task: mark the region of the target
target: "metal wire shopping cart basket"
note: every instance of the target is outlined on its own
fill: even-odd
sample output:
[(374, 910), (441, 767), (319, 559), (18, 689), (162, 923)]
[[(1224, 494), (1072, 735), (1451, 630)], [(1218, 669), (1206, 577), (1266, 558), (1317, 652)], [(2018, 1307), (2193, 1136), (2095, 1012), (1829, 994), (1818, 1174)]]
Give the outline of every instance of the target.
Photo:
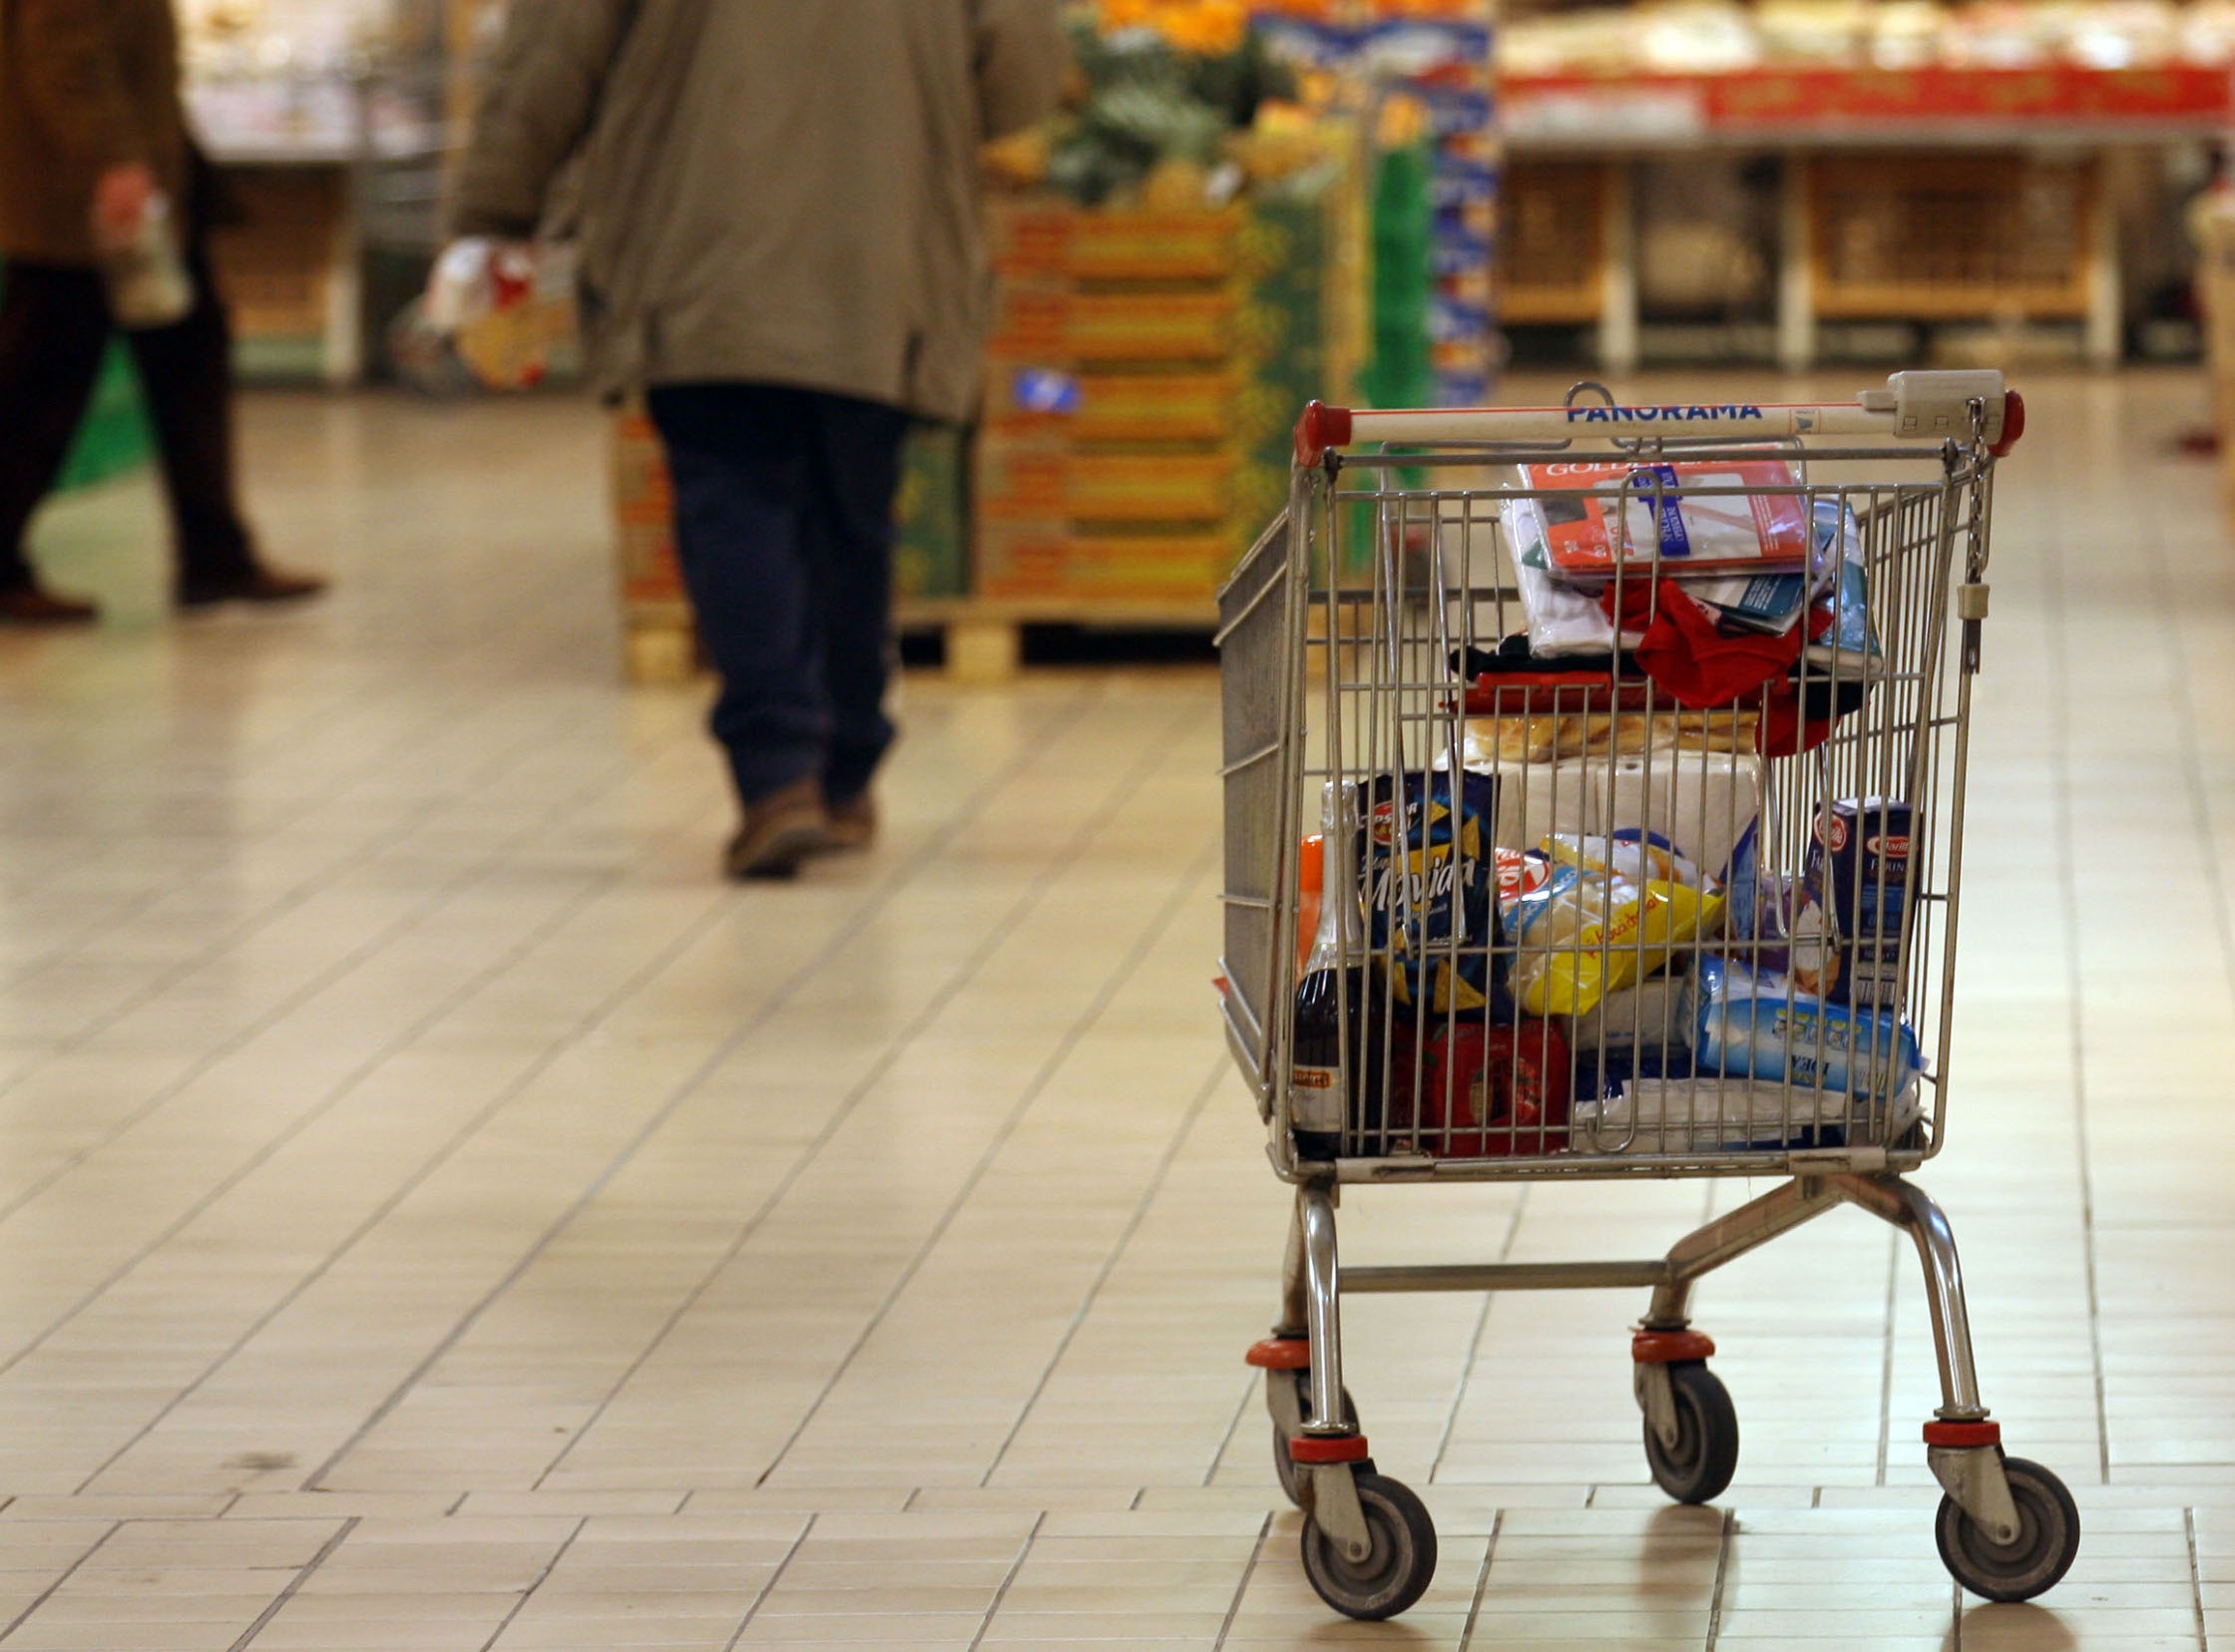
[[(1649, 1287), (1631, 1355), (1650, 1472), (1674, 1499), (1704, 1503), (1728, 1486), (1739, 1448), (1736, 1416), (1687, 1308), (1701, 1276), (1829, 1209), (1852, 1203), (1910, 1232), (1924, 1265), (1944, 1402), (1923, 1434), (1940, 1484), (1939, 1548), (1956, 1579), (1990, 1599), (2030, 1599), (2060, 1579), (2077, 1549), (2077, 1510), (2052, 1473), (2005, 1454), (1977, 1386), (1957, 1253), (1942, 1211), (1905, 1177), (1942, 1148), (1947, 1120), (1969, 714), (1980, 649), (1995, 464), (2022, 431), (2022, 404), (1996, 373), (1903, 373), (1849, 405), (1619, 404), (1592, 385), (1555, 409), (1351, 412), (1314, 405), (1299, 424), (1290, 504), (1220, 593), (1224, 755), (1224, 994), (1229, 1042), (1268, 1123), (1274, 1170), (1297, 1191), (1276, 1327), (1248, 1356), (1264, 1372), (1280, 1481), (1304, 1512), (1304, 1565), (1325, 1601), (1355, 1618), (1389, 1617), (1416, 1602), (1435, 1570), (1435, 1532), (1420, 1498), (1377, 1471), (1341, 1379), (1340, 1292)], [(1343, 1183), (1744, 1175), (1781, 1183), (1647, 1261), (1337, 1268), (1335, 1209)]]

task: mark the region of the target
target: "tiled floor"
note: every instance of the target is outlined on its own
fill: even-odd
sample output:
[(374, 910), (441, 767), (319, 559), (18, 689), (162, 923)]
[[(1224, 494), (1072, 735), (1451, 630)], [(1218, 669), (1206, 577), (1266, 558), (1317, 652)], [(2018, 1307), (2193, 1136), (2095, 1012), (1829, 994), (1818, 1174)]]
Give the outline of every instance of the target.
[[(709, 876), (725, 807), (692, 692), (616, 690), (596, 416), (562, 401), (464, 408), (268, 397), (252, 405), (246, 447), (274, 549), (338, 570), (340, 596), (310, 613), (159, 622), (144, 489), (129, 485), (57, 511), (43, 531), (55, 580), (101, 590), (123, 622), (100, 635), (0, 638), (0, 1648), (113, 1651), (1034, 1646), (1556, 1645), (2185, 1649), (2235, 1629), (2235, 1157), (2221, 1133), (2235, 1061), (2235, 917), (2220, 867), (2235, 844), (2235, 562), (2213, 470), (2169, 455), (2201, 387), (2181, 374), (2033, 384), (2034, 431), (2006, 475), (1978, 734), (1954, 1144), (1930, 1176), (1964, 1238), (1986, 1386), (2014, 1447), (2067, 1475), (2089, 1521), (2072, 1578), (2040, 1607), (1964, 1607), (1935, 1556), (1918, 1428), (1936, 1402), (1922, 1291), (1889, 1230), (1838, 1215), (1735, 1267), (1702, 1295), (1746, 1432), (1738, 1482), (1717, 1509), (1671, 1510), (1646, 1483), (1625, 1356), (1631, 1297), (1357, 1298), (1348, 1316), (1351, 1375), (1383, 1467), (1425, 1489), (1444, 1539), (1435, 1591), (1400, 1625), (1345, 1625), (1308, 1593), (1241, 1349), (1268, 1321), (1285, 1206), (1213, 1020), (1216, 683), (1201, 670), (1049, 673), (1002, 692), (910, 679), (883, 849), (789, 888), (729, 889)], [(1353, 1258), (1570, 1257), (1653, 1251), (1745, 1188), (1677, 1184), (1355, 1194), (1344, 1209)]]

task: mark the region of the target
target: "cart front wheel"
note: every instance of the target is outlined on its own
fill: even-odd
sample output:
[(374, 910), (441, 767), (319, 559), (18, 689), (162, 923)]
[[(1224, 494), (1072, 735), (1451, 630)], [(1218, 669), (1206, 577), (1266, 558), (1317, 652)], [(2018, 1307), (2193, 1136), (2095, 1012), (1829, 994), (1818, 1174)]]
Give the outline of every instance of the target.
[[(1301, 1483), (1290, 1453), (1290, 1442), (1286, 1432), (1277, 1421), (1272, 1426), (1273, 1460), (1279, 1484), (1290, 1503), (1300, 1508), (1304, 1506)], [(1268, 1373), (1268, 1381), (1294, 1380), (1298, 1391), (1300, 1412), (1308, 1416), (1309, 1371)], [(1358, 1410), (1346, 1386), (1341, 1393), (1342, 1421), (1347, 1430), (1353, 1433), (1361, 1432)]]
[(1943, 1497), (1936, 1524), (1938, 1547), (1949, 1572), (1968, 1590), (1991, 1601), (2013, 1602), (2029, 1600), (2053, 1587), (2072, 1565), (2079, 1544), (2080, 1522), (2076, 1504), (2064, 1484), (2050, 1471), (2026, 1459), (2006, 1458), (2004, 1465), (2018, 1517), (2018, 1533), (2009, 1545), (1996, 1542), (1953, 1498)]
[(1401, 1482), (1361, 1469), (1352, 1475), (1372, 1545), (1366, 1557), (1355, 1562), (1307, 1515), (1302, 1532), (1302, 1561), (1315, 1592), (1334, 1610), (1357, 1620), (1382, 1620), (1398, 1615), (1416, 1603), (1431, 1583), (1437, 1566), (1437, 1541), (1432, 1519), (1418, 1496)]
[(1725, 1386), (1700, 1360), (1673, 1362), (1666, 1366), (1678, 1427), (1674, 1447), (1665, 1446), (1648, 1416), (1643, 1427), (1644, 1447), (1653, 1479), (1674, 1501), (1702, 1505), (1724, 1492), (1734, 1474), (1739, 1450), (1739, 1430), (1735, 1409)]

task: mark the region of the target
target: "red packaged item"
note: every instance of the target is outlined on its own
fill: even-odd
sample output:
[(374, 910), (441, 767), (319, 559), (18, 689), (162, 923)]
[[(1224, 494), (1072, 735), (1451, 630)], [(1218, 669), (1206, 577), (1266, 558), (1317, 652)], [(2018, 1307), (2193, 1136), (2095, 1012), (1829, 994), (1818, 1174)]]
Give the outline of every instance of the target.
[[(1421, 1150), (1441, 1158), (1533, 1157), (1563, 1150), (1568, 1145), (1572, 1068), (1567, 1040), (1557, 1022), (1526, 1019), (1515, 1025), (1466, 1020), (1433, 1030), (1420, 1055), (1418, 1092), (1413, 1098), (1411, 1118)], [(1414, 1063), (1403, 1059), (1399, 1065), (1409, 1078)]]
[(1526, 486), (1543, 491), (1518, 503), (1535, 509), (1521, 536), (1517, 554), (1562, 580), (1584, 585), (1612, 581), (1621, 570), (1661, 577), (1740, 571), (1754, 573), (1804, 570), (1811, 542), (1808, 504), (1798, 491), (1798, 475), (1783, 459), (1766, 459), (1664, 463), (1566, 463), (1522, 467)]

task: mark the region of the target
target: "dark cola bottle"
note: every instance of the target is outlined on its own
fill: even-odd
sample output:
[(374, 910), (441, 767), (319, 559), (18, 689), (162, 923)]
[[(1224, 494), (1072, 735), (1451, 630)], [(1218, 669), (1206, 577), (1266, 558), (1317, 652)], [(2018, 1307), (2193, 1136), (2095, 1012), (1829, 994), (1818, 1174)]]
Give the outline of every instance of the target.
[(1380, 1109), (1360, 1104), (1379, 1090), (1378, 1040), (1369, 1035), (1374, 1020), (1368, 1005), (1369, 973), (1359, 960), (1360, 946), (1344, 947), (1346, 932), (1357, 931), (1355, 880), (1326, 879), (1324, 854), (1306, 846), (1300, 880), (1307, 910), (1316, 896), (1320, 919), (1296, 994), (1291, 1065), (1291, 1124), (1298, 1158), (1316, 1162), (1332, 1161), (1345, 1150), (1360, 1151), (1360, 1134), (1373, 1125)]

